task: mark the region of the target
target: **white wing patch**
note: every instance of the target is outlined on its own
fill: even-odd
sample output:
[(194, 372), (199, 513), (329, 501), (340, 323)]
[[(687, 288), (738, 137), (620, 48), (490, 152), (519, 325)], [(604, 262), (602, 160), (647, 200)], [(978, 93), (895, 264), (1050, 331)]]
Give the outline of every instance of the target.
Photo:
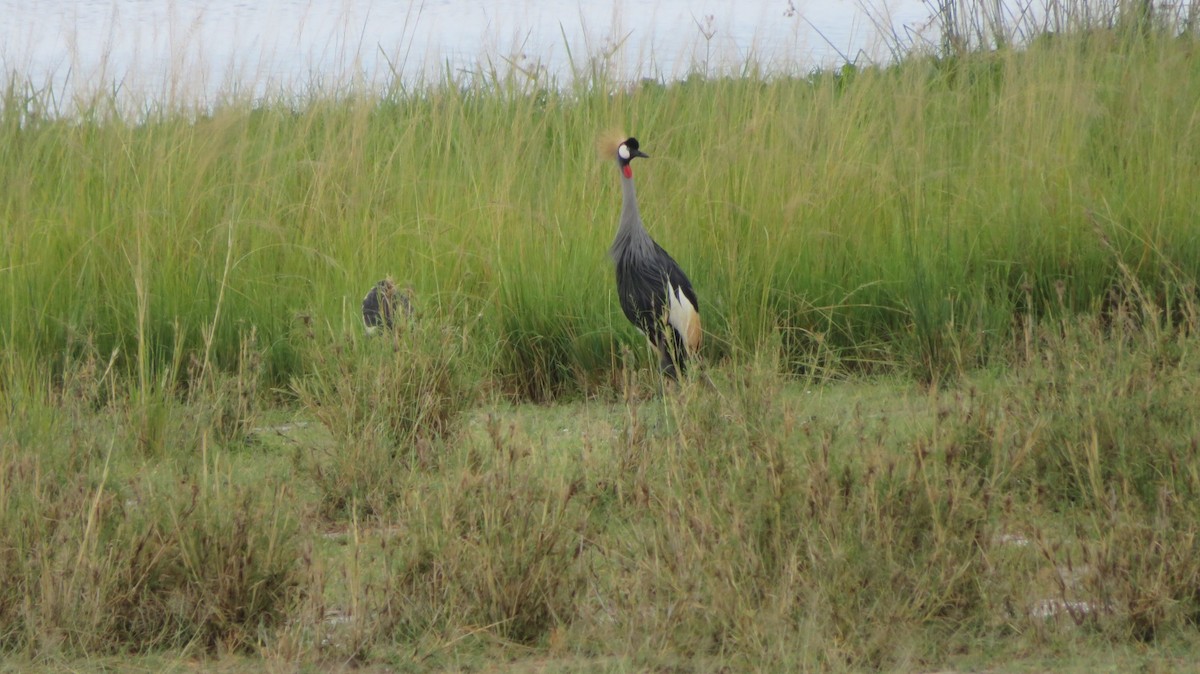
[(680, 288), (675, 287), (668, 283), (668, 293), (669, 307), (667, 319), (669, 324), (682, 336), (686, 338), (691, 334), (690, 329), (691, 323), (697, 315), (695, 308)]

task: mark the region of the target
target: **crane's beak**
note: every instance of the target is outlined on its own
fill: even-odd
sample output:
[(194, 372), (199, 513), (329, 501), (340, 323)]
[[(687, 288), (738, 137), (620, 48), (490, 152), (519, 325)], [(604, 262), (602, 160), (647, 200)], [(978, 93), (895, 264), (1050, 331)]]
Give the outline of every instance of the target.
[(640, 150), (635, 150), (632, 157), (650, 158), (650, 155), (647, 154), (643, 152), (639, 149)]

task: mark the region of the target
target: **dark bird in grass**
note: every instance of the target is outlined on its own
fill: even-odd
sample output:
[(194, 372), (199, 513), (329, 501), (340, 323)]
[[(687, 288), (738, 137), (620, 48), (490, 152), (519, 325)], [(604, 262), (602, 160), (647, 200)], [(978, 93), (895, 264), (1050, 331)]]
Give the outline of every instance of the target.
[(390, 277), (378, 281), (368, 292), (362, 302), (363, 320), (369, 335), (382, 327), (390, 330), (395, 328), (396, 320), (400, 317), (409, 318), (412, 314), (412, 288), (399, 289)]
[(647, 338), (658, 356), (660, 369), (665, 376), (675, 380), (686, 368), (687, 362), (698, 354), (702, 338), (702, 333), (697, 296), (687, 276), (676, 262), (646, 231), (638, 207), (631, 164), (635, 158), (648, 158), (634, 137), (617, 142), (611, 150), (620, 172), (623, 202), (618, 231), (609, 252), (615, 264), (619, 301), (625, 315)]

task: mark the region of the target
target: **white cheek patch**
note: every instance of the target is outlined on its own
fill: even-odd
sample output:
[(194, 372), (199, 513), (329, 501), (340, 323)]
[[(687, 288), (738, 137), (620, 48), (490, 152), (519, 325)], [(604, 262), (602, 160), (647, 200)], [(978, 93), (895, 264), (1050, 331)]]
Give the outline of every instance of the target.
[(621, 144), (618, 149), (618, 154), (620, 158), (625, 160), (629, 160), (631, 156), (628, 148), (626, 144)]

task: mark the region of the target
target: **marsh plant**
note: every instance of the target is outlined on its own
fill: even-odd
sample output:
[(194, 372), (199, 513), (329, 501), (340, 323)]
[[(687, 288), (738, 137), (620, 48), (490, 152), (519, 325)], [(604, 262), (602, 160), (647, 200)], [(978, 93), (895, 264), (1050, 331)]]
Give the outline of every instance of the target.
[[(293, 101), (230, 99), (202, 113), (174, 111), (168, 103), (134, 116), (100, 95), (78, 123), (54, 116), (52, 95), (9, 81), (0, 109), (0, 228), (7, 244), (0, 253), (0, 307), (5, 351), (28, 362), (55, 362), (78, 335), (90, 335), (102, 359), (116, 353), (115, 371), (151, 382), (164, 370), (185, 377), (192, 353), (209, 369), (238, 370), (243, 341), (255, 330), (263, 386), (284, 387), (313, 368), (291, 335), (297, 314), (323, 325), (344, 325), (371, 281), (390, 270), (402, 269), (419, 297), (434, 295), (474, 321), (470, 367), (510, 394), (541, 401), (603, 390), (625, 344), (641, 344), (616, 305), (607, 252), (620, 204), (610, 162), (595, 159), (596, 135), (619, 126), (643, 140), (656, 159), (639, 179), (639, 198), (650, 229), (695, 276), (711, 361), (752, 349), (778, 332), (787, 334), (785, 364), (798, 373), (818, 346), (845, 372), (912, 372), (929, 380), (999, 359), (1018, 317), (1094, 312), (1127, 266), (1151, 295), (1169, 296), (1196, 274), (1198, 254), (1191, 232), (1200, 134), (1191, 120), (1199, 85), (1188, 67), (1194, 36), (1183, 21), (1144, 30), (1123, 30), (1121, 9), (1089, 21), (1082, 4), (1055, 4), (1056, 11), (1077, 17), (1045, 40), (1025, 36), (981, 51), (914, 52), (888, 67), (863, 64), (809, 74), (748, 67), (737, 76), (692, 77), (682, 82), (554, 82), (518, 71)], [(960, 18), (994, 23), (983, 4), (954, 4)], [(1163, 276), (1164, 262), (1184, 277)]]
[[(332, 658), (366, 663), (408, 657), (429, 668), (512, 649), (557, 657), (615, 657), (635, 667), (697, 661), (764, 668), (915, 669), (987, 652), (1085, 652), (1101, 641), (1110, 647), (1189, 643), (1200, 608), (1193, 581), (1199, 572), (1196, 447), (1200, 443), (1194, 327), (1146, 309), (1134, 321), (1096, 317), (1027, 322), (1029, 339), (1012, 343), (1009, 368), (888, 395), (882, 405), (861, 399), (864, 384), (788, 375), (780, 339), (706, 369), (711, 381), (686, 381), (665, 392), (580, 404), (567, 422), (518, 421), (528, 412), (462, 412), (474, 394), (450, 385), (456, 335), (439, 328), (408, 336), (417, 352), (400, 359), (392, 342), (352, 336), (324, 357), (329, 368), (296, 385), (307, 419), (362, 409), (361, 427), (336, 418), (282, 445), (260, 430), (256, 444), (219, 444), (210, 400), (162, 398), (161, 445), (149, 456), (127, 424), (141, 401), (23, 391), (21, 407), (6, 406), (0, 460), (4, 526), (0, 528), (0, 647), (13, 656), (71, 658), (133, 652), (247, 652), (289, 663)], [(445, 421), (394, 437), (385, 413)], [(73, 390), (94, 391), (84, 358)], [(449, 403), (424, 408), (437, 391), (453, 393)]]
[(293, 380), (292, 389), (301, 405), (331, 433), (335, 443), (331, 461), (311, 464), (326, 495), (326, 512), (334, 513), (357, 509), (370, 513), (379, 513), (386, 503), (403, 493), (397, 476), (415, 466), (436, 465), (445, 440), (453, 436), (459, 415), (474, 400), (475, 392), (468, 387), (462, 361), (465, 336), (462, 329), (430, 322), (413, 322), (375, 335), (302, 332), (303, 352), (313, 370)]
[(166, 475), (132, 469), (143, 457), (135, 438), (115, 431), (108, 422), (81, 415), (66, 423), (54, 410), (38, 410), (36, 418), (10, 419), (0, 450), (0, 489), (4, 502), (0, 535), (0, 645), (6, 651), (45, 657), (155, 652), (167, 649), (194, 649), (211, 652), (252, 651), (288, 618), (307, 589), (299, 584), (304, 563), (295, 514), (281, 507), (289, 498), (286, 487), (253, 488), (233, 480), (230, 465), (216, 454), (188, 459), (178, 454), (166, 460), (191, 467)]
[[(559, 84), (522, 72), (283, 101), (237, 99), (199, 111), (160, 106), (131, 117), (102, 95), (75, 119), (54, 114), (52, 96), (10, 80), (0, 110), (0, 514), (0, 658), (92, 670), (242, 653), (282, 668), (359, 664), (433, 671), (493, 667), (496, 660), (665, 671), (982, 669), (1028, 657), (1031, 669), (1094, 668), (1100, 653), (1134, 666), (1163, 651), (1194, 662), (1200, 613), (1200, 418), (1195, 184), (1200, 180), (1194, 29), (1183, 19), (1138, 21), (1144, 3), (1116, 3), (1113, 15), (1089, 23), (1081, 4), (1052, 4), (1083, 19), (1056, 34), (1002, 41), (983, 5), (942, 3), (962, 40), (879, 67), (860, 64), (820, 73), (746, 72), (624, 86), (602, 78)], [(607, 251), (620, 204), (609, 164), (593, 158), (595, 134), (616, 126), (637, 133), (656, 162), (638, 180), (647, 226), (692, 271), (708, 336), (699, 376), (665, 387), (618, 309)], [(358, 321), (359, 298), (373, 280), (398, 268), (411, 280), (424, 313), (369, 338)]]

